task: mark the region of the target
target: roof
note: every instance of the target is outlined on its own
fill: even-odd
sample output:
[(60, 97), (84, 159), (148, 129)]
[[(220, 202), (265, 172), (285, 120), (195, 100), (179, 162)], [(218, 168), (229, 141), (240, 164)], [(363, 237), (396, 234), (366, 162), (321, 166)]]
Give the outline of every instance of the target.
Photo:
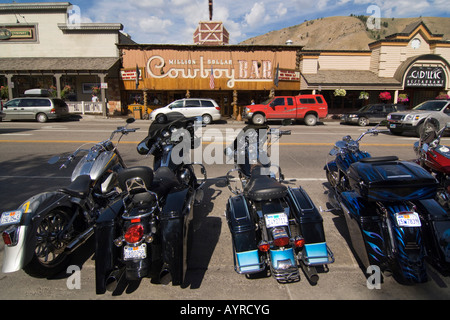
[(35, 2), (37, 3), (1, 3), (0, 6), (0, 12), (3, 11), (11, 11), (15, 12), (18, 10), (24, 11), (25, 10), (32, 10), (30, 11), (39, 10), (56, 10), (60, 11), (63, 10), (65, 11), (72, 4), (69, 2), (47, 2), (39, 3)]
[(113, 67), (119, 60), (119, 58), (111, 57), (103, 57), (81, 58), (74, 57), (72, 58), (0, 58), (0, 73), (17, 72), (33, 72), (50, 71), (54, 72), (59, 71), (59, 72), (80, 71), (107, 71)]
[(307, 83), (311, 86), (319, 85), (324, 86), (334, 86), (338, 87), (355, 86), (359, 87), (364, 86), (368, 87), (373, 86), (401, 86), (401, 82), (393, 78), (387, 78), (379, 77), (376, 73), (366, 70), (358, 71), (360, 70), (320, 70), (315, 74), (301, 74)]

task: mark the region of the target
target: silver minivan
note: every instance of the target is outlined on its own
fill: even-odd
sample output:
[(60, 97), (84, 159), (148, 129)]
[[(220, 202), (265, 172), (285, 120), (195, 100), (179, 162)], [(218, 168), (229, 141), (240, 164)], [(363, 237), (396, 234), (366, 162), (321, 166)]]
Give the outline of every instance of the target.
[(153, 110), (149, 115), (149, 119), (157, 122), (164, 123), (166, 120), (166, 114), (172, 112), (178, 112), (182, 114), (186, 117), (190, 117), (201, 116), (204, 124), (209, 124), (213, 121), (220, 120), (221, 117), (219, 105), (213, 99), (201, 98), (186, 98), (184, 99), (176, 100), (164, 107)]
[(69, 109), (66, 103), (61, 99), (46, 97), (24, 97), (20, 98), (15, 98), (3, 104), (3, 111), (5, 114), (4, 120), (35, 120), (39, 122), (45, 122), (51, 119), (62, 119), (70, 117)]

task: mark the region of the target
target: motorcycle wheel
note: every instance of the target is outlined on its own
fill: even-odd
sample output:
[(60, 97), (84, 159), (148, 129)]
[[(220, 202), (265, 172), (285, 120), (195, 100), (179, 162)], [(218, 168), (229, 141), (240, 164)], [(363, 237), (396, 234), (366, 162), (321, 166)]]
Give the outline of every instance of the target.
[(36, 243), (32, 260), (24, 267), (24, 271), (28, 274), (34, 277), (51, 277), (65, 270), (69, 264), (68, 255), (64, 252), (66, 245), (70, 240), (65, 239), (61, 239), (60, 235), (70, 220), (69, 214), (61, 208), (57, 208), (44, 214), (39, 223), (35, 228), (36, 238)]

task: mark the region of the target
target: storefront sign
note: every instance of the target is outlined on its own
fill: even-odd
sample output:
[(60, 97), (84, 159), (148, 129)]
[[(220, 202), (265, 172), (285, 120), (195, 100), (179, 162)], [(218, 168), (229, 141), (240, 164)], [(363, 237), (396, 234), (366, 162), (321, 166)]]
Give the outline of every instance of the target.
[(0, 40), (5, 40), (10, 39), (12, 35), (10, 30), (9, 30), (5, 28), (1, 28), (0, 31)]
[(446, 76), (445, 72), (442, 67), (414, 67), (409, 70), (406, 76), (405, 81), (405, 86), (408, 87), (434, 88), (438, 88), (445, 87), (446, 83)]
[(23, 27), (9, 26), (5, 28), (0, 28), (0, 40), (19, 41), (35, 41), (36, 26)]
[(209, 78), (212, 72), (215, 79), (219, 79), (223, 78), (228, 79), (227, 83), (227, 87), (234, 88), (236, 82), (273, 82), (273, 77), (274, 73), (272, 61), (266, 60), (259, 61), (253, 60), (249, 61), (245, 60), (238, 60), (238, 61), (218, 59), (207, 59), (202, 56), (197, 59), (188, 59), (184, 60), (176, 59), (166, 59), (161, 56), (155, 55), (150, 58), (147, 63), (147, 75), (152, 78), (159, 79), (167, 78), (178, 79), (188, 79)]
[(279, 74), (279, 80), (282, 81), (300, 81), (300, 72), (298, 71), (290, 70), (286, 70), (280, 69)]
[[(122, 70), (120, 71), (121, 79), (124, 80), (131, 80), (135, 81), (136, 79), (136, 69), (132, 70)], [(139, 69), (139, 80), (142, 80), (142, 71), (143, 70)]]

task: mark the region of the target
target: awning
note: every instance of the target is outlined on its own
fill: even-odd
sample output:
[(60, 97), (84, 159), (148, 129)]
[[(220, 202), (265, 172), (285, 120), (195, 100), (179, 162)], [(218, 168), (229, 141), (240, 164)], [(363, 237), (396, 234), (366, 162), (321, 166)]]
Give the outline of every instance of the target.
[(119, 62), (119, 58), (109, 57), (75, 58), (77, 57), (61, 58), (0, 58), (0, 74), (19, 74), (42, 73), (106, 73)]

